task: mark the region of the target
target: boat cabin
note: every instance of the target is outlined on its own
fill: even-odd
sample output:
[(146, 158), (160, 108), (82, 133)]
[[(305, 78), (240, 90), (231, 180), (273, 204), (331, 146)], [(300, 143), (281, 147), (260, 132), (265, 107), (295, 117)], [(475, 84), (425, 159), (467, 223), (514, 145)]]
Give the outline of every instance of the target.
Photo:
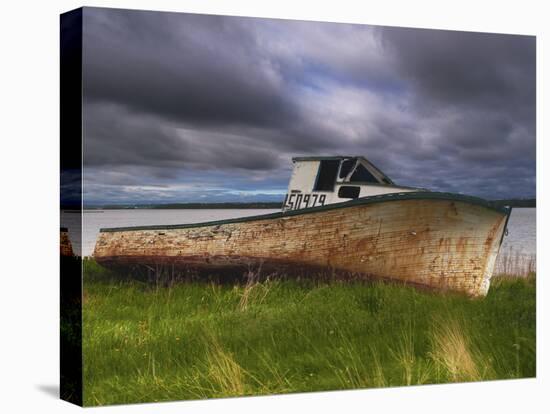
[(293, 157), (293, 171), (289, 182), (288, 191), (283, 204), (283, 211), (294, 210), (348, 201), (362, 197), (393, 193), (417, 191), (422, 189), (395, 185), (391, 179), (364, 157), (360, 156), (335, 156), (331, 157)]

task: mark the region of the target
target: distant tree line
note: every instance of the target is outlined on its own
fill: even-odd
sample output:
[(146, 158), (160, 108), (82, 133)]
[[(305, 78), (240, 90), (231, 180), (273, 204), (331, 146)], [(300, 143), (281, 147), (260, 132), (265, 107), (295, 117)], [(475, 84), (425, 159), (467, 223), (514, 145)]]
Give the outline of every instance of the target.
[(509, 206), (517, 208), (520, 207), (536, 207), (536, 201), (535, 197), (530, 199), (509, 199), (497, 200), (493, 200), (492, 203), (497, 206)]
[(279, 209), (283, 206), (281, 202), (249, 202), (245, 203), (239, 202), (223, 202), (221, 203), (181, 203), (159, 204), (147, 204), (125, 205), (113, 205), (91, 206), (85, 206), (85, 209)]

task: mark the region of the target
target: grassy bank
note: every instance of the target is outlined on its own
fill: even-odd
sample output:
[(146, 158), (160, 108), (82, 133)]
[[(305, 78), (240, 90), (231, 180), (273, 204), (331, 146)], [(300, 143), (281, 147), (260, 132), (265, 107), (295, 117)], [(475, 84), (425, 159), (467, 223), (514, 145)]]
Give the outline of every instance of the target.
[(91, 261), (85, 261), (83, 325), (84, 329), (84, 403), (91, 405), (328, 390), (530, 377), (535, 376), (535, 278), (501, 278), (493, 282), (488, 296), (483, 300), (472, 300), (456, 295), (421, 292), (409, 287), (376, 283), (347, 282), (321, 283), (298, 281), (269, 281), (246, 286), (224, 286), (202, 283), (189, 283), (157, 288), (137, 281), (122, 280)]

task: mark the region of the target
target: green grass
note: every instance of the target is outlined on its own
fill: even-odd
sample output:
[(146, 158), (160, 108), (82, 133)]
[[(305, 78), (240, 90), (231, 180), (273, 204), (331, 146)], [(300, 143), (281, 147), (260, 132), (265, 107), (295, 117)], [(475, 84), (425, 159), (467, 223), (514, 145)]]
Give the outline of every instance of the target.
[(473, 300), (457, 295), (422, 292), (410, 287), (379, 283), (341, 282), (269, 281), (248, 285), (221, 285), (193, 282), (158, 288), (138, 281), (124, 280), (87, 259), (85, 265), (83, 318), (84, 405), (95, 405), (295, 392), (299, 392), (531, 377), (535, 376), (535, 277), (494, 279), (488, 295), (484, 300)]

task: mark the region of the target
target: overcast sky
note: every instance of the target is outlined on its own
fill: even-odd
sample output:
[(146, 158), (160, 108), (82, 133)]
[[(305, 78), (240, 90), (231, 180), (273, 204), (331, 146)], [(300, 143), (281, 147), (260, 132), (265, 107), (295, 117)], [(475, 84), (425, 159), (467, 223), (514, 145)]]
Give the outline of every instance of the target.
[(291, 157), (302, 155), (365, 155), (398, 184), (469, 194), (490, 198), (535, 197), (535, 37), (283, 20), (86, 8), (84, 12), (84, 194), (85, 204), (242, 201), (272, 201), (284, 198), (291, 169)]

